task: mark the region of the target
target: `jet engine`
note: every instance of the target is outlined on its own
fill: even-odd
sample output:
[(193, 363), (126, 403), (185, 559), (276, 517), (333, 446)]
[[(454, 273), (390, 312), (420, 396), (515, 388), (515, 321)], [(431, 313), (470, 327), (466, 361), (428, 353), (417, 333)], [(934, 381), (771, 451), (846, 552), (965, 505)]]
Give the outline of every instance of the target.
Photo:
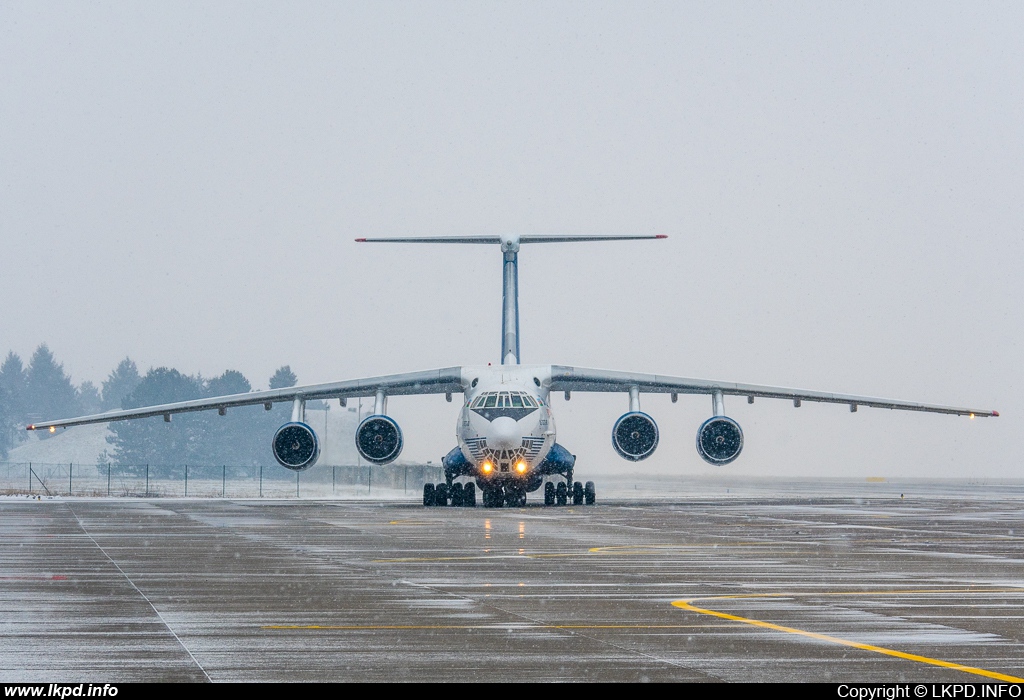
[(320, 446), (316, 434), (310, 426), (301, 422), (289, 422), (280, 427), (273, 438), (272, 448), (275, 457), (282, 466), (295, 471), (302, 471), (314, 465), (320, 453)]
[(638, 411), (634, 411), (622, 415), (615, 423), (612, 434), (612, 443), (617, 453), (624, 458), (631, 461), (640, 461), (654, 453), (659, 441), (659, 432), (655, 421), (647, 414)]
[(403, 436), (398, 424), (392, 419), (385, 415), (371, 415), (363, 420), (358, 427), (355, 434), (355, 439), (357, 450), (362, 457), (371, 463), (381, 465), (389, 463), (395, 460), (401, 452), (403, 447)]
[(696, 444), (699, 455), (707, 462), (714, 465), (723, 465), (731, 463), (739, 456), (743, 446), (743, 433), (737, 422), (730, 418), (723, 416), (715, 416), (704, 422), (698, 430)]

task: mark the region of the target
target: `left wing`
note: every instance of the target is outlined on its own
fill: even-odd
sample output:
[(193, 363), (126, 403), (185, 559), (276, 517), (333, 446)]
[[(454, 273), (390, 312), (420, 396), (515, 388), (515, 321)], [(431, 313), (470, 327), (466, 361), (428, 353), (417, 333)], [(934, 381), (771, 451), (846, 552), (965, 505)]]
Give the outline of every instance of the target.
[(110, 411), (105, 413), (67, 419), (42, 422), (27, 426), (28, 430), (46, 429), (158, 416), (164, 416), (166, 421), (173, 414), (243, 406), (264, 404), (268, 410), (273, 403), (300, 400), (367, 397), (382, 391), (387, 395), (438, 394), (462, 393), (464, 389), (461, 376), (461, 367), (447, 368), (328, 383), (300, 386), (207, 398), (132, 409)]
[(727, 382), (564, 366), (551, 366), (551, 391), (616, 392), (628, 392), (634, 387), (640, 392), (682, 394), (727, 395), (746, 396), (750, 403), (757, 397), (793, 400), (796, 406), (802, 401), (848, 404), (853, 412), (858, 406), (959, 415), (990, 417), (999, 416), (998, 411), (917, 403), (879, 398), (758, 385)]

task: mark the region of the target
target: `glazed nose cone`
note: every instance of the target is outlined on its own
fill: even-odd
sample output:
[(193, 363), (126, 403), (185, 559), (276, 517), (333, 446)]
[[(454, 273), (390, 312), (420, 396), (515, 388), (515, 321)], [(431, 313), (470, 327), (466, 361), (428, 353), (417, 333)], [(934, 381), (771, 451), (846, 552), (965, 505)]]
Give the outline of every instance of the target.
[(493, 420), (490, 425), (490, 433), (488, 441), (488, 446), (494, 449), (503, 450), (508, 450), (515, 449), (521, 446), (522, 438), (516, 421), (506, 415)]

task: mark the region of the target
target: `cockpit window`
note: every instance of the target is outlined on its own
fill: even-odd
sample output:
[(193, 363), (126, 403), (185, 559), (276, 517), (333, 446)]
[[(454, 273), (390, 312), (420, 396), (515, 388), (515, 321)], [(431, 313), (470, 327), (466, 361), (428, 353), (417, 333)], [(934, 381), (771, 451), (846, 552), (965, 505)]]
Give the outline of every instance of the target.
[(469, 406), (473, 409), (491, 408), (506, 409), (536, 409), (543, 404), (527, 392), (486, 392), (473, 399)]

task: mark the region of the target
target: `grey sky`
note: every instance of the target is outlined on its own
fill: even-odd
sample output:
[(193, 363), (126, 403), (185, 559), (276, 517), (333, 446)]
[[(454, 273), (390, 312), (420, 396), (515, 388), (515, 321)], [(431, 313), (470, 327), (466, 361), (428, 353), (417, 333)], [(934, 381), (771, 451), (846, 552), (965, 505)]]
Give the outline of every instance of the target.
[[(670, 234), (665, 242), (526, 247), (520, 259), (523, 359), (808, 388), (999, 409), (1001, 419), (978, 420), (770, 402), (726, 404), (746, 432), (746, 450), (729, 471), (748, 474), (1020, 476), (1022, 297), (1024, 248), (1024, 10), (1019, 3), (212, 3), (0, 3), (0, 294), (0, 347), (28, 355), (46, 341), (76, 381), (100, 381), (127, 353), (144, 369), (164, 365), (207, 376), (238, 368), (259, 388), (285, 362), (307, 382), (499, 360), (500, 264), (497, 249), (356, 245), (354, 236), (518, 232)], [(609, 435), (625, 397), (555, 398), (560, 441), (581, 457), (580, 469), (638, 469), (614, 456)], [(693, 450), (695, 430), (711, 409), (707, 399), (654, 397), (643, 402), (662, 427), (661, 447), (642, 469), (684, 474), (711, 472)], [(454, 444), (455, 407), (437, 398), (408, 398), (389, 405), (406, 432), (406, 456), (437, 459)]]

